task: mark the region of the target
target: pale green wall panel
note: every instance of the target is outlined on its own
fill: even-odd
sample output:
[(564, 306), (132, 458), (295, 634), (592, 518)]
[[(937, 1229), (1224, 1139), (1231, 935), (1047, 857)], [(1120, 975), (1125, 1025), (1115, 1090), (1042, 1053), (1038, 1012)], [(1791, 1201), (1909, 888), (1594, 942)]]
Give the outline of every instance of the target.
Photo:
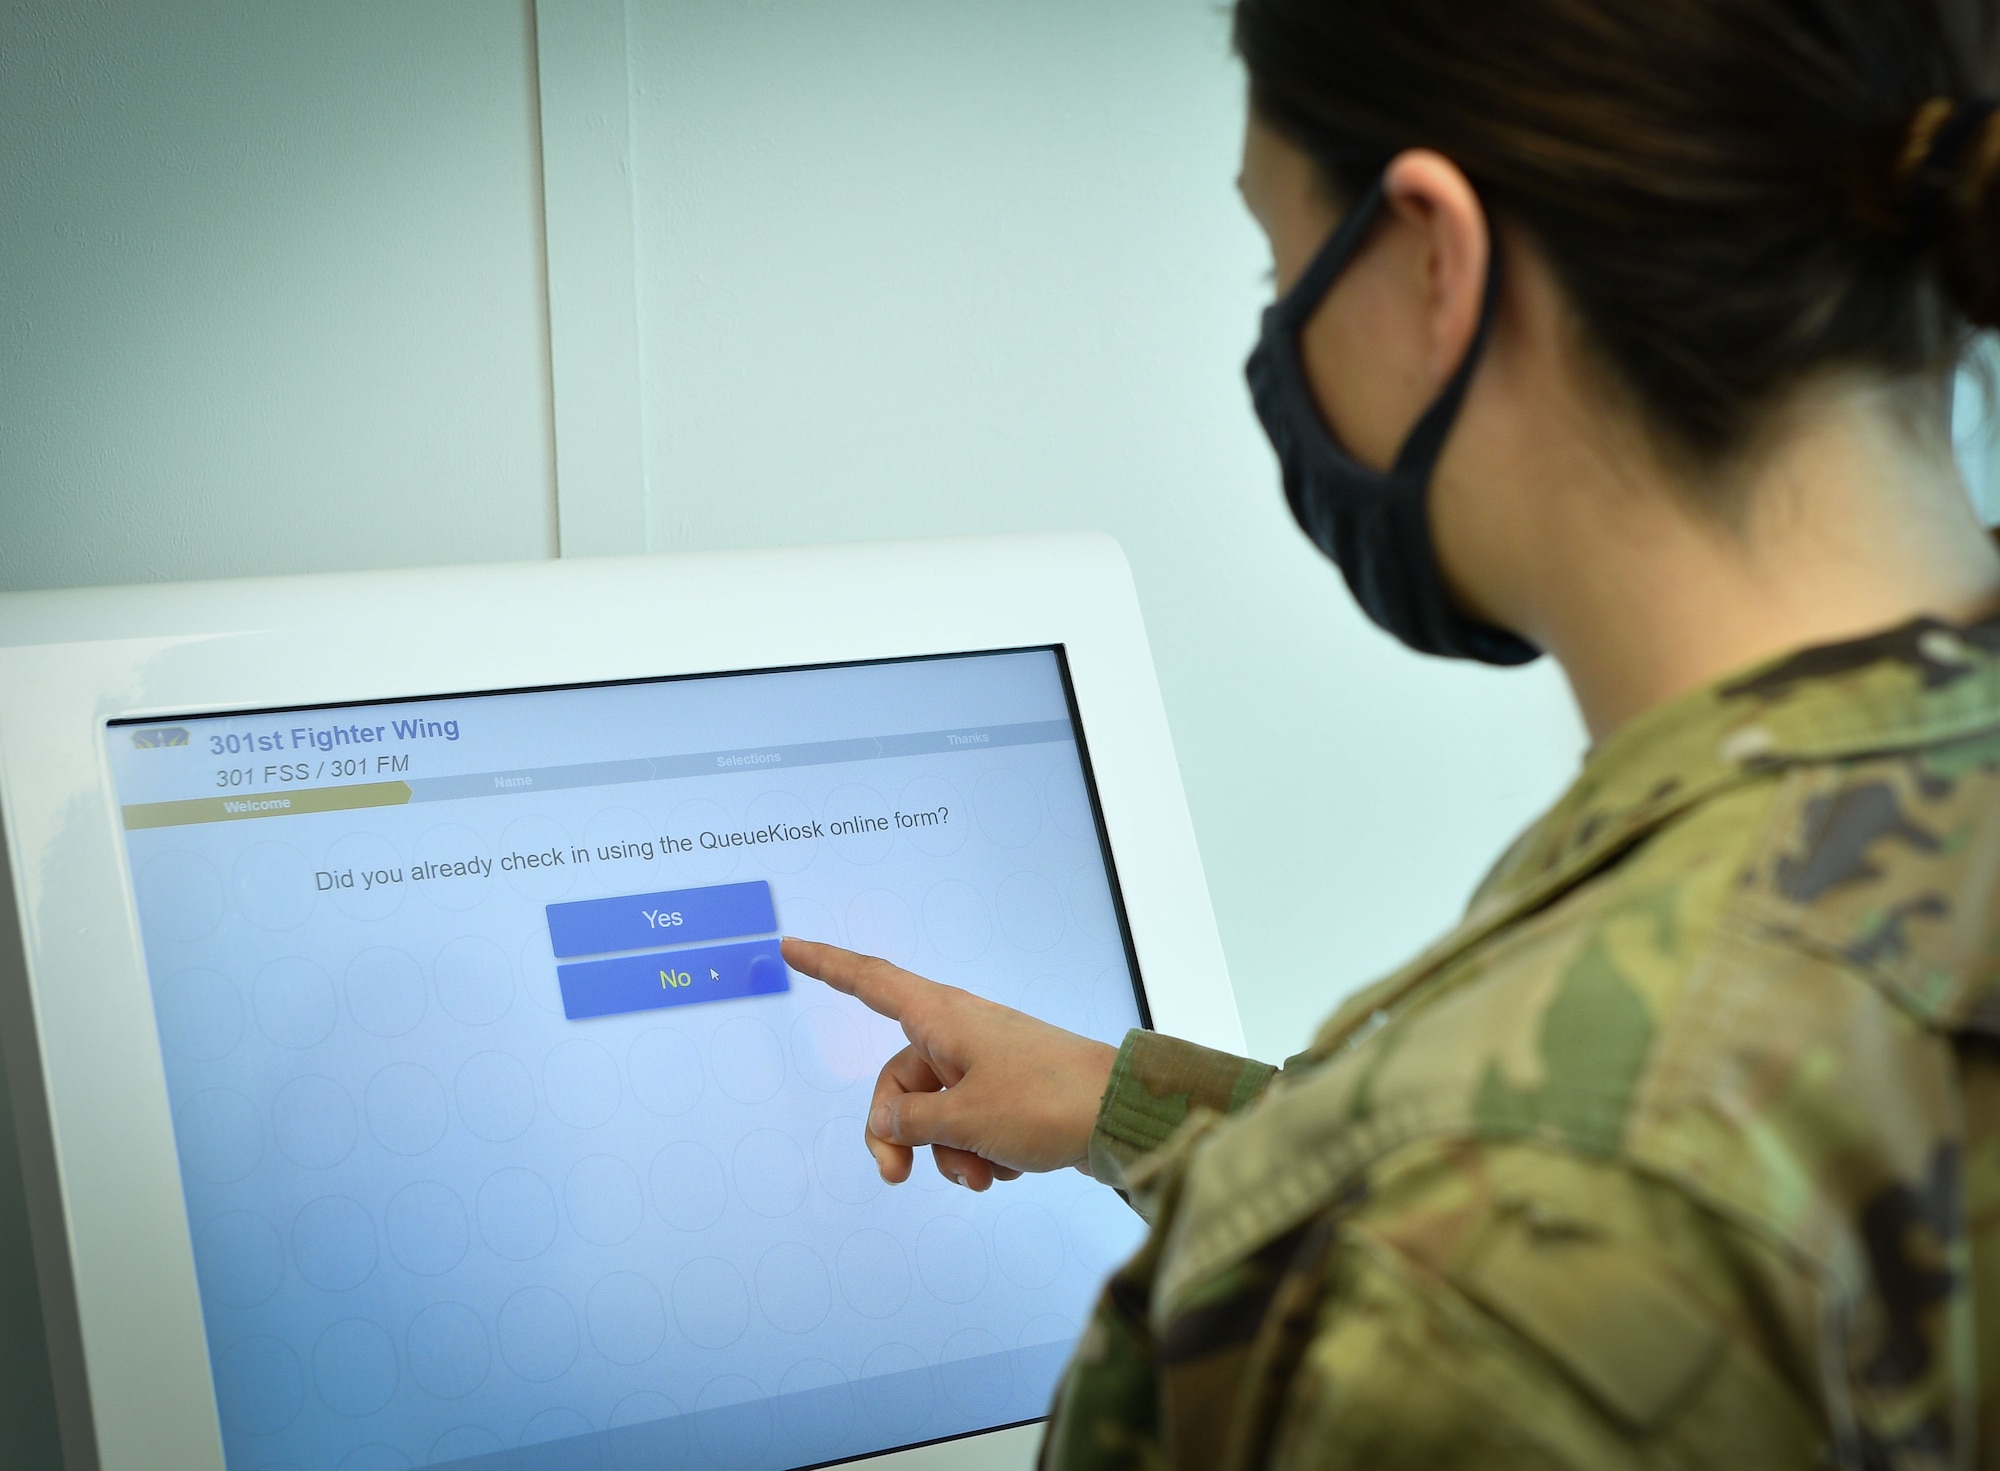
[(343, 0), (337, 4), (167, 3), (145, 0), (13, 0), (0, 10), (0, 548), (0, 588), (21, 588), (550, 555), (554, 525), (531, 13), (526, 0)]

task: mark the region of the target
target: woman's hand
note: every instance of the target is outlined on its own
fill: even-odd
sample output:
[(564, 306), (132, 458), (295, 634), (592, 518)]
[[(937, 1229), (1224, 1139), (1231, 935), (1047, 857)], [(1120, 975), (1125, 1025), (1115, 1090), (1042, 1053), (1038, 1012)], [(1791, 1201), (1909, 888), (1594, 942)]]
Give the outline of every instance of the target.
[(1116, 1049), (960, 990), (921, 978), (881, 960), (824, 944), (787, 938), (782, 949), (789, 966), (853, 997), (901, 1025), (910, 1045), (888, 1060), (876, 1083), (864, 1139), (885, 1181), (896, 1185), (910, 1177), (915, 1147), (931, 1145), (941, 1174), (979, 1192), (996, 1180), (1072, 1166), (1083, 1170), (1097, 1110), (1117, 1054)]

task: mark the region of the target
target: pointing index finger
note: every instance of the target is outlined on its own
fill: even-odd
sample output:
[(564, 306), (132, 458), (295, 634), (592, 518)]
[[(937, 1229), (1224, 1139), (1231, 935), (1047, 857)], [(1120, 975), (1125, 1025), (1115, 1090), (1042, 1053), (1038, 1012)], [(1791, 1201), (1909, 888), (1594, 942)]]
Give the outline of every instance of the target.
[(935, 985), (880, 958), (862, 955), (833, 945), (787, 937), (780, 942), (785, 959), (791, 967), (861, 1001), (872, 1010), (892, 1020), (901, 1021), (924, 989)]

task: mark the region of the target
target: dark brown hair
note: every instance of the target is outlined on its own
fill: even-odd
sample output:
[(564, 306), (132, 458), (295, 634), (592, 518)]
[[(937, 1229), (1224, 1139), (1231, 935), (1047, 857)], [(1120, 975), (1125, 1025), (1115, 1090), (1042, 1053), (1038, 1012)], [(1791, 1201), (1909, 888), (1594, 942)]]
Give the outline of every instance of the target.
[(1248, 69), (1255, 114), (1314, 156), (1338, 194), (1352, 197), (1399, 150), (1430, 146), (1459, 163), (1493, 209), (1535, 237), (1579, 311), (1593, 347), (1672, 452), (1707, 469), (1747, 446), (1768, 411), (1815, 372), (1853, 366), (1900, 377), (1946, 366), (1963, 347), (1969, 325), (2000, 325), (2000, 114), (1972, 105), (1995, 94), (2000, 0), (1235, 0), (1234, 42)]

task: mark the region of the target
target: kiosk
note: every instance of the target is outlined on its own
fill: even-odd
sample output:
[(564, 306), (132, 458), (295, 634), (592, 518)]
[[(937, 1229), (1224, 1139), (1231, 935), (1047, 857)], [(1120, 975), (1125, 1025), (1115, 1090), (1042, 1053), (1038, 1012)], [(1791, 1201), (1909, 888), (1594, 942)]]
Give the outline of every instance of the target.
[(924, 1163), (908, 1186), (884, 1188), (859, 1137), (874, 1072), (902, 1040), (894, 1027), (785, 967), (776, 941), (791, 933), (857, 947), (1109, 1041), (1142, 1024), (1239, 1051), (1242, 1040), (1128, 569), (1109, 539), (1060, 535), (23, 594), (0, 598), (0, 800), (9, 904), (0, 905), (0, 1012), (69, 1467), (74, 1471), (386, 1471), (402, 1467), (806, 1467), (892, 1452), (882, 1464), (1027, 1465), (1052, 1386), (1104, 1273), (1139, 1241), (1140, 1225), (1115, 1194), (1072, 1172), (965, 1193)]

